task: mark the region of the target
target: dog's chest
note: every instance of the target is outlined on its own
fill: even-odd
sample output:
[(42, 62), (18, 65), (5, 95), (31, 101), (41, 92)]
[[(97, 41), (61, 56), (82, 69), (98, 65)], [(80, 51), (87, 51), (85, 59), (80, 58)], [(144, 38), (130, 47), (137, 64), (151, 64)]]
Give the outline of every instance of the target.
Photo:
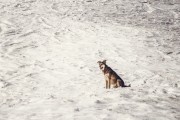
[(107, 81), (110, 77), (110, 73), (105, 73), (104, 76)]

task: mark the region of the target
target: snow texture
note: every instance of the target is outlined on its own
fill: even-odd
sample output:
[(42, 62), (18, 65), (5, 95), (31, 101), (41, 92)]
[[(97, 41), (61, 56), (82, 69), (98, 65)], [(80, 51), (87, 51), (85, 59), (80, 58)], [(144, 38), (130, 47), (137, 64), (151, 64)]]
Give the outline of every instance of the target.
[[(180, 21), (180, 0), (72, 0), (1, 0), (0, 3), (0, 120), (180, 120)], [(127, 88), (105, 89), (105, 82), (104, 77), (98, 66), (97, 61), (106, 59), (109, 66), (120, 75), (126, 84), (132, 84)]]

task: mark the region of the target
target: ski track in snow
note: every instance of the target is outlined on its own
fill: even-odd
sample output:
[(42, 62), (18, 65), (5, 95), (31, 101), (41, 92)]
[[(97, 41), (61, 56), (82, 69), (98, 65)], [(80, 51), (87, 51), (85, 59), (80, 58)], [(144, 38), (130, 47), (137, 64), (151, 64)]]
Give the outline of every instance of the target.
[[(176, 120), (180, 119), (180, 88), (180, 74), (179, 76), (180, 69), (179, 65), (174, 57), (163, 53), (155, 48), (159, 41), (152, 40), (145, 42), (148, 36), (152, 37), (154, 32), (147, 29), (132, 27), (127, 27), (116, 24), (102, 22), (98, 23), (87, 21), (78, 21), (76, 15), (69, 17), (67, 13), (72, 10), (73, 15), (73, 9), (79, 6), (73, 6), (73, 2), (65, 1), (61, 3), (57, 1), (51, 2), (44, 2), (35, 0), (25, 1), (5, 1), (0, 2), (0, 11), (1, 15), (0, 20), (0, 108), (0, 120), (58, 120), (63, 119), (86, 120), (115, 120), (119, 119), (128, 120)], [(124, 80), (126, 84), (132, 84), (130, 88), (105, 89), (105, 83), (103, 75), (98, 67), (97, 61), (107, 59), (107, 64), (115, 70)], [(152, 43), (153, 47), (150, 46)]]

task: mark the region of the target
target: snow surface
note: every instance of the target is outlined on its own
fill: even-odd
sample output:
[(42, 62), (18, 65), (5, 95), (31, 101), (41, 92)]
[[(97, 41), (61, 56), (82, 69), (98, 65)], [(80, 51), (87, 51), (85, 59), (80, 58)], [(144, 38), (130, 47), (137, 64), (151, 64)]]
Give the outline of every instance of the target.
[[(178, 1), (161, 3), (157, 4), (156, 1), (151, 3), (145, 0), (138, 1), (138, 0), (133, 1), (127, 0), (122, 1), (118, 0), (25, 0), (1, 0), (0, 3), (0, 120), (180, 120), (180, 114), (180, 36), (180, 16), (179, 11), (180, 5)], [(131, 84), (131, 88), (105, 89), (105, 84), (104, 77), (98, 66), (97, 61), (107, 59), (107, 64), (111, 67), (122, 77), (126, 84)], [(171, 17), (175, 20), (171, 23)]]

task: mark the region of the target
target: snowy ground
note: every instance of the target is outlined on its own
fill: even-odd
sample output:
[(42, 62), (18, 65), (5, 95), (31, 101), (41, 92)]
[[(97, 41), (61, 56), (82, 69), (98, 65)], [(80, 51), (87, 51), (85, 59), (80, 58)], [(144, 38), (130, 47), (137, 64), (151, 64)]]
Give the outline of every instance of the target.
[[(180, 120), (180, 19), (180, 2), (177, 0), (164, 0), (164, 2), (156, 0), (149, 1), (143, 0), (137, 0), (133, 1), (129, 0), (63, 0), (1, 0), (0, 3), (0, 120), (121, 120)], [(107, 59), (107, 64), (113, 68), (124, 80), (126, 84), (132, 84), (130, 88), (105, 89), (105, 83), (103, 75), (98, 67), (97, 61)]]

